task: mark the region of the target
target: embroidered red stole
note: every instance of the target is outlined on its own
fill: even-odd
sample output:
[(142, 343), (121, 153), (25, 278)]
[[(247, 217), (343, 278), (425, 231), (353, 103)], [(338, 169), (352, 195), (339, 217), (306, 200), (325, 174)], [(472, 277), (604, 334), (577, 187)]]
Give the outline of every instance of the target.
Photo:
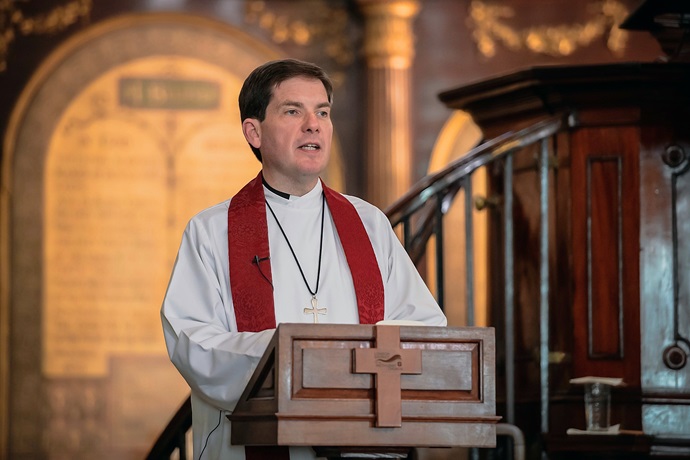
[[(232, 198), (228, 212), (229, 266), (231, 290), (238, 330), (254, 332), (276, 327), (271, 274), (266, 211), (261, 172), (257, 177), (249, 183)], [(382, 279), (372, 246), (363, 224), (353, 205), (343, 196), (322, 184), (327, 203), (348, 262), (353, 280), (357, 302), (360, 324), (372, 324), (384, 318), (384, 293)]]
[[(228, 241), (230, 285), (238, 331), (256, 332), (276, 327), (265, 199), (261, 172), (257, 177), (246, 185), (232, 198), (228, 212)], [(353, 205), (342, 195), (332, 190), (322, 183), (325, 197), (350, 268), (356, 295), (360, 324), (373, 324), (384, 318), (384, 292), (382, 278), (372, 246), (363, 224)], [(288, 449), (279, 447), (245, 447), (246, 460), (289, 459)]]

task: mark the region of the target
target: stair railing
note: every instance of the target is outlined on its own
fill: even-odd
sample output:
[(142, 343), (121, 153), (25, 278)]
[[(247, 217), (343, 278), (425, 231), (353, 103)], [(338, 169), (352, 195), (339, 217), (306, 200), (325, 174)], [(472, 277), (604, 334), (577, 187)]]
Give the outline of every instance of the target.
[(505, 287), (504, 310), (505, 330), (503, 338), (497, 338), (498, 343), (505, 346), (506, 421), (513, 425), (515, 401), (513, 383), (515, 378), (514, 359), (514, 317), (515, 301), (514, 297), (513, 204), (513, 157), (539, 142), (539, 158), (537, 163), (540, 181), (540, 358), (541, 416), (542, 432), (548, 431), (548, 353), (549, 321), (548, 300), (549, 296), (548, 265), (548, 180), (550, 145), (552, 138), (564, 127), (562, 117), (553, 117), (538, 122), (517, 132), (510, 132), (481, 144), (437, 173), (427, 176), (417, 183), (404, 195), (385, 211), (394, 228), (402, 227), (403, 244), (416, 265), (425, 253), (431, 235), (435, 240), (435, 275), (436, 299), (443, 309), (445, 302), (444, 282), (446, 275), (444, 267), (443, 220), (459, 190), (464, 190), (465, 247), (466, 325), (474, 326), (474, 254), (472, 177), (479, 169), (502, 164), (503, 180), (503, 221), (502, 226), (504, 253)]

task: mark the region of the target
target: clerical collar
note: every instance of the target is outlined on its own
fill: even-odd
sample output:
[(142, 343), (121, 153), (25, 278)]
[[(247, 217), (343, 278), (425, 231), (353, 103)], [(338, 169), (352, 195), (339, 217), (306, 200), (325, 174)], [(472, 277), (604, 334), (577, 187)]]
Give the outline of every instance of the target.
[(272, 192), (277, 195), (287, 200), (291, 199), (290, 198), (290, 194), (283, 192), (280, 191), (274, 188), (270, 185), (269, 185), (265, 179), (262, 174), (262, 184)]

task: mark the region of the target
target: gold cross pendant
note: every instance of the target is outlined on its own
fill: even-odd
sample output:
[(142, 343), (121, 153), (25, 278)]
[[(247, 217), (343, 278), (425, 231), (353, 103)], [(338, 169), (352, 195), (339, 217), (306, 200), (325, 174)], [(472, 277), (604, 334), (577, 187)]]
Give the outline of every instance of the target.
[(318, 300), (314, 294), (311, 300), (312, 307), (303, 309), (304, 314), (313, 314), (313, 323), (318, 323), (318, 314), (325, 315), (327, 312), (327, 308), (324, 307), (320, 308), (318, 306)]

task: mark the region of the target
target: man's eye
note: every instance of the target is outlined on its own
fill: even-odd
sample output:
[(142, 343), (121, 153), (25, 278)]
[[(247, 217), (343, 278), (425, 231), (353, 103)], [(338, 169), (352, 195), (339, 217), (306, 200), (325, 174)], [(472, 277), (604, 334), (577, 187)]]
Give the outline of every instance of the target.
[(298, 113), (296, 109), (289, 109), (285, 112), (290, 115), (294, 115)]
[(322, 111), (318, 112), (318, 115), (323, 118), (328, 118), (329, 116), (329, 112), (327, 111)]

